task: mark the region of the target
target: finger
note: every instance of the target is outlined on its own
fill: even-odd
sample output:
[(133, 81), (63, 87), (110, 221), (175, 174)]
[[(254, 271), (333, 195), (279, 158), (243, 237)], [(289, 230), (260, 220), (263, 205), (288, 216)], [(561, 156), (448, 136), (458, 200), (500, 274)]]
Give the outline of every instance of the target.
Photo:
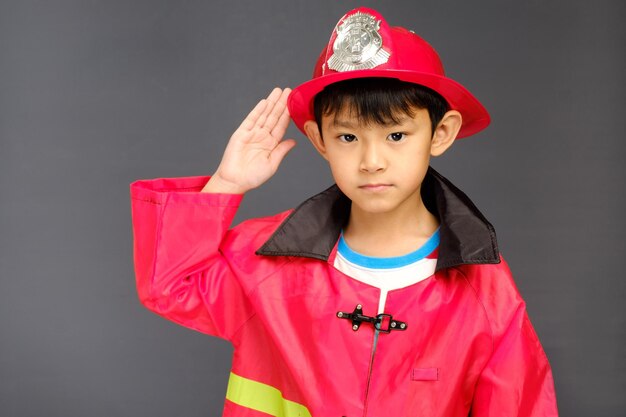
[(243, 121), (239, 127), (243, 129), (248, 130), (255, 126), (256, 122), (263, 112), (267, 106), (267, 100), (262, 98), (252, 110), (246, 117)]
[(244, 120), (240, 126), (240, 128), (243, 128), (247, 130), (251, 129), (268, 110), (268, 107), (272, 108), (273, 104), (268, 102), (271, 98), (273, 102), (275, 97), (282, 91), (278, 88), (274, 88), (267, 98), (262, 99), (253, 109)]
[(287, 104), (287, 98), (291, 90), (287, 89), (282, 93), (271, 112), (268, 116), (263, 126), (266, 129), (272, 132), (284, 113), (286, 112)]
[(287, 103), (285, 98), (284, 100), (282, 95), (280, 99), (274, 106), (272, 112), (268, 115), (263, 127), (271, 132), (272, 132), (278, 123), (283, 114), (287, 112)]
[(277, 122), (271, 132), (272, 136), (280, 140), (284, 135), (289, 124), (290, 120), (290, 115), (287, 108), (285, 108), (279, 118)]
[(255, 125), (258, 127), (264, 127), (266, 121), (268, 117), (271, 113), (275, 105), (279, 99), (282, 93), (282, 89), (278, 88), (274, 88), (271, 92), (266, 99), (267, 105), (264, 110), (259, 116), (256, 121)]
[(293, 139), (288, 139), (279, 143), (272, 151), (270, 155), (270, 159), (272, 164), (277, 169), (278, 166), (282, 161), (288, 152), (296, 146), (296, 141)]

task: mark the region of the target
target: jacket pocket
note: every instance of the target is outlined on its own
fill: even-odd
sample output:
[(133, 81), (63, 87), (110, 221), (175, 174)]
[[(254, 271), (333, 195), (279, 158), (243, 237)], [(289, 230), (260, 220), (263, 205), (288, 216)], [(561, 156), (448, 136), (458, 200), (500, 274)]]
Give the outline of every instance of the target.
[(439, 368), (414, 368), (411, 374), (411, 381), (437, 381), (439, 378)]

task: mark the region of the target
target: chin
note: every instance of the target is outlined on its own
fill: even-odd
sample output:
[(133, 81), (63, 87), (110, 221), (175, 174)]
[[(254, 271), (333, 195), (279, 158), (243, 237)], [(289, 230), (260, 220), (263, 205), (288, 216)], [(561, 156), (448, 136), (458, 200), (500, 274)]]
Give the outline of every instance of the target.
[(357, 202), (353, 201), (353, 205), (357, 205), (358, 209), (364, 212), (372, 214), (382, 214), (390, 211), (394, 208), (392, 205), (382, 201), (375, 201)]

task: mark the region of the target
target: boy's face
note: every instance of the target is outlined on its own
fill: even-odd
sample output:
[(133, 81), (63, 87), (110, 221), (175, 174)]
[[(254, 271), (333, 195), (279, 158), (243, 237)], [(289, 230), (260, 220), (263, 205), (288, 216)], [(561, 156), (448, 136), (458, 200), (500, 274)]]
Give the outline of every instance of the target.
[(316, 122), (307, 122), (305, 129), (310, 139), (318, 151), (329, 163), (334, 179), (341, 190), (352, 200), (353, 208), (372, 214), (383, 213), (391, 214), (405, 210), (417, 209), (420, 198), (420, 188), (429, 164), (430, 157), (442, 154), (452, 143), (460, 126), (460, 113), (453, 111), (448, 112), (432, 135), (429, 115), (427, 109), (416, 109), (414, 118), (403, 114), (398, 124), (383, 125), (375, 124), (362, 125), (347, 109), (340, 114), (322, 117), (321, 136)]

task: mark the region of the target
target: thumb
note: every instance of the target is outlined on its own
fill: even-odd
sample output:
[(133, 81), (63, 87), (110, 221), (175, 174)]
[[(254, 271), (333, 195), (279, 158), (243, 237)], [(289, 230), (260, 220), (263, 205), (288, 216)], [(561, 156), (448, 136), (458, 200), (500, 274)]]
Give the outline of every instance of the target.
[(296, 146), (296, 141), (293, 139), (288, 139), (282, 141), (274, 148), (270, 154), (270, 159), (273, 165), (277, 168), (288, 152)]

